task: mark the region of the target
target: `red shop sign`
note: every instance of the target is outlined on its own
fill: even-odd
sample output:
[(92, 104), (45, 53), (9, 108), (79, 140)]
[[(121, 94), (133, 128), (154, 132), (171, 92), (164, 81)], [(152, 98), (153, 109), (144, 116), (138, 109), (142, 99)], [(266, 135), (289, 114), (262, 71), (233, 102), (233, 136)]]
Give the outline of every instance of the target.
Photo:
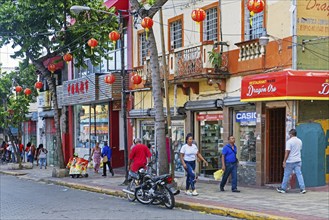
[(286, 100), (329, 100), (329, 72), (313, 71), (302, 71), (288, 70), (286, 71), (276, 72), (264, 74), (260, 74), (247, 76), (242, 78), (241, 93), (241, 101), (247, 102), (254, 101)]
[(209, 121), (216, 121), (223, 120), (224, 116), (223, 118), (223, 114), (198, 114), (197, 116), (197, 120), (200, 121), (204, 120)]

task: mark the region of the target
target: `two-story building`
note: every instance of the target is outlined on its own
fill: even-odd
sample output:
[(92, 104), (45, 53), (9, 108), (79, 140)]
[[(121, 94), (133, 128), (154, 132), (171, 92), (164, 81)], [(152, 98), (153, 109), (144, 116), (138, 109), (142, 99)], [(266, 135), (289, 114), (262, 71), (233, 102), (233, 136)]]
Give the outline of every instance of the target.
[[(319, 140), (316, 145), (314, 160), (304, 165), (306, 184), (311, 185), (325, 185), (325, 152), (326, 146), (324, 140), (328, 122), (328, 93), (321, 91), (324, 83), (328, 83), (328, 64), (321, 61), (311, 62), (312, 51), (320, 56), (321, 52), (311, 44), (305, 45), (313, 38), (328, 51), (328, 31), (325, 27), (326, 12), (319, 7), (313, 6), (318, 13), (310, 14), (308, 10), (312, 7), (304, 1), (265, 1), (264, 11), (252, 15), (248, 9), (246, 0), (229, 2), (219, 1), (168, 1), (163, 8), (163, 13), (165, 54), (168, 66), (169, 98), (172, 121), (172, 139), (175, 149), (176, 172), (183, 171), (179, 161), (179, 151), (187, 133), (192, 132), (200, 151), (209, 163), (209, 167), (197, 167), (197, 172), (206, 177), (211, 178), (214, 171), (221, 167), (221, 151), (229, 135), (235, 135), (240, 163), (239, 172), (239, 181), (245, 184), (258, 185), (281, 183), (283, 172), (282, 163), (288, 131), (302, 122), (319, 120), (324, 125), (316, 128), (306, 125), (300, 126), (300, 133), (304, 135), (304, 128), (311, 129)], [(155, 145), (154, 115), (152, 91), (134, 92), (134, 104), (129, 116), (134, 126), (134, 134), (148, 144)], [(144, 83), (137, 88), (151, 87), (151, 78), (146, 35), (142, 27), (138, 26), (133, 32), (134, 55), (133, 66), (142, 76)], [(159, 62), (164, 55), (161, 51), (161, 35), (159, 13), (153, 17), (154, 23), (153, 28), (159, 53)], [(206, 13), (206, 19), (198, 24), (191, 19), (192, 11), (201, 7)], [(305, 144), (302, 158), (306, 160), (306, 152), (315, 146)], [(301, 86), (306, 85), (304, 93), (289, 92)], [(263, 97), (257, 96), (270, 87), (273, 93)], [(310, 21), (318, 18), (316, 27), (304, 25)], [(304, 63), (306, 47), (308, 52), (307, 67)], [(311, 174), (310, 167), (316, 167), (316, 171)], [(251, 94), (251, 85), (255, 88)], [(316, 71), (304, 71), (310, 69)], [(326, 60), (326, 56), (321, 57)]]

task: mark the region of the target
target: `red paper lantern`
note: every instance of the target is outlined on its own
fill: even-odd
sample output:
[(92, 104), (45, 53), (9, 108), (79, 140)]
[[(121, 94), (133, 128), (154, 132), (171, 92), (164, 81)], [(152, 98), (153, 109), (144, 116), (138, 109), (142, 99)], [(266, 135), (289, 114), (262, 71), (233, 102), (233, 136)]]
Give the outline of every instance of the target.
[(16, 86), (15, 89), (16, 92), (19, 93), (24, 89), (20, 86)]
[(105, 83), (110, 84), (110, 85), (114, 83), (116, 79), (114, 74), (110, 74), (106, 76), (105, 75), (104, 81)]
[(142, 81), (142, 79), (140, 75), (137, 74), (133, 75), (132, 80), (132, 81), (135, 85), (139, 85)]
[(141, 26), (145, 29), (146, 33), (146, 39), (148, 39), (148, 34), (150, 27), (151, 29), (153, 25), (153, 21), (150, 17), (147, 17), (143, 18), (143, 19), (141, 23)]
[(48, 66), (48, 70), (52, 73), (54, 73), (56, 70), (56, 65), (54, 64), (49, 64)]
[(113, 31), (109, 34), (109, 38), (111, 42), (112, 41), (114, 45), (115, 48), (116, 41), (120, 39), (120, 35), (117, 31)]
[(35, 83), (35, 88), (37, 89), (41, 89), (43, 87), (43, 83), (39, 81)]
[(72, 62), (73, 56), (69, 53), (68, 53), (63, 56), (63, 60), (67, 62), (66, 63), (70, 62), (71, 60)]
[(262, 0), (256, 0), (254, 4), (254, 7), (253, 12), (255, 13), (259, 13), (263, 11), (264, 10), (265, 2)]
[(92, 49), (96, 47), (98, 45), (98, 41), (96, 39), (92, 38), (89, 40), (88, 39), (88, 44)]
[(247, 7), (250, 12), (251, 16), (255, 15), (253, 14), (255, 13), (259, 13), (263, 11), (265, 6), (265, 2), (262, 0), (248, 0), (247, 5)]
[(203, 21), (206, 17), (206, 12), (202, 9), (198, 8), (198, 9), (193, 10), (191, 15), (192, 19), (198, 23)]
[(27, 96), (32, 94), (32, 93), (31, 89), (27, 88), (24, 90), (24, 94), (27, 95)]

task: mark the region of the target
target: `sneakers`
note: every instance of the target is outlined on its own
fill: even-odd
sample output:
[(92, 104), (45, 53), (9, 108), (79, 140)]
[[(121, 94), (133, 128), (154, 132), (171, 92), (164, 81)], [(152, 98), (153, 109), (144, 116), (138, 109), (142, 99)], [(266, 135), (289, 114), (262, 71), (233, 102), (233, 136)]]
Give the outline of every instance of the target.
[(223, 192), (225, 191), (223, 187), (220, 187), (220, 191)]
[(236, 189), (232, 190), (232, 192), (240, 193), (240, 190)]
[(277, 192), (282, 193), (286, 193), (286, 191), (280, 187), (278, 187), (277, 190)]
[(301, 194), (305, 194), (307, 191), (304, 189), (303, 188), (300, 192)]
[(196, 190), (193, 190), (192, 194), (193, 196), (197, 196), (198, 194)]
[(192, 194), (193, 193), (189, 190), (187, 190), (186, 189), (185, 194), (191, 196)]

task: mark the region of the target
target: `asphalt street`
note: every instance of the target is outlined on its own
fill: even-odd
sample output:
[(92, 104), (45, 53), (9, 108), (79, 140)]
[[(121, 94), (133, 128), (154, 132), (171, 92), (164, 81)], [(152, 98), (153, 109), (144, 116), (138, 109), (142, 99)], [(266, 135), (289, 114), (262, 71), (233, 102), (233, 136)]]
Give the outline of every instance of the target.
[(137, 201), (132, 203), (125, 199), (110, 196), (102, 194), (67, 188), (66, 187), (20, 179), (12, 176), (0, 175), (0, 195), (1, 199), (0, 208), (0, 220), (15, 219), (46, 219), (50, 220), (73, 219), (139, 219), (186, 219), (190, 220), (199, 219), (205, 220), (216, 219), (235, 219), (233, 218), (211, 215), (203, 213), (178, 209), (169, 210), (162, 206), (146, 205), (139, 204)]

